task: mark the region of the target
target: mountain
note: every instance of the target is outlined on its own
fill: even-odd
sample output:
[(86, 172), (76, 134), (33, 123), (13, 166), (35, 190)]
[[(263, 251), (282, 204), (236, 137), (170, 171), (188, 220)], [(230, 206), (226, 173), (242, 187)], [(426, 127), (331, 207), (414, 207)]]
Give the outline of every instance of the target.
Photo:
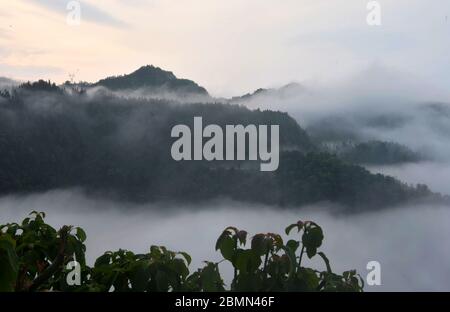
[(325, 143), (321, 145), (322, 150), (336, 155), (341, 159), (354, 164), (375, 165), (388, 165), (405, 163), (416, 162), (426, 160), (426, 157), (412, 150), (406, 146), (398, 143), (374, 140), (364, 142), (355, 142), (349, 141), (329, 143)]
[(142, 89), (146, 89), (155, 92), (162, 92), (175, 93), (185, 95), (195, 95), (208, 96), (207, 90), (191, 80), (177, 78), (172, 72), (163, 70), (161, 68), (149, 65), (140, 68), (132, 73), (120, 76), (109, 77), (101, 80), (94, 84), (93, 86), (101, 86), (113, 91), (126, 91)]
[(5, 77), (0, 77), (0, 90), (7, 89), (9, 89), (13, 87), (18, 85), (20, 83), (16, 81)]
[[(25, 84), (15, 90), (14, 96), (5, 96), (0, 107), (0, 194), (3, 195), (79, 187), (92, 194), (140, 202), (158, 202), (166, 200), (183, 203), (222, 198), (280, 206), (297, 206), (329, 200), (355, 211), (380, 208), (431, 197), (437, 200), (443, 199), (424, 186), (410, 187), (391, 177), (372, 174), (362, 167), (346, 163), (331, 154), (317, 152), (307, 133), (287, 113), (249, 109), (245, 106), (214, 103), (187, 103), (172, 105), (168, 100), (126, 97), (100, 93), (92, 94), (69, 92), (48, 82), (42, 81), (35, 83)], [(280, 156), (279, 169), (274, 172), (262, 172), (244, 161), (191, 161), (177, 162), (171, 158), (171, 147), (175, 139), (171, 137), (171, 131), (175, 125), (183, 124), (192, 127), (194, 116), (202, 116), (204, 124), (217, 124), (223, 128), (228, 124), (257, 125), (278, 124), (280, 128)]]
[(291, 83), (279, 88), (271, 88), (267, 89), (261, 88), (258, 89), (252, 93), (248, 93), (244, 95), (232, 97), (230, 100), (231, 103), (236, 104), (243, 104), (255, 101), (267, 99), (286, 99), (293, 98), (297, 96), (306, 90), (303, 86), (297, 83)]

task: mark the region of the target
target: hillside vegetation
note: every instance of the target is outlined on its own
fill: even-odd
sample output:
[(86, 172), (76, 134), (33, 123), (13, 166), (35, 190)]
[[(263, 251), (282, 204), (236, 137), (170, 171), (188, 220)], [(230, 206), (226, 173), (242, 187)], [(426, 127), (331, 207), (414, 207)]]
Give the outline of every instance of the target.
[[(217, 262), (205, 262), (205, 266), (191, 273), (188, 268), (192, 258), (186, 253), (171, 251), (162, 246), (151, 246), (146, 254), (136, 254), (128, 250), (108, 251), (98, 258), (92, 267), (85, 263), (86, 235), (83, 229), (65, 225), (58, 231), (44, 222), (45, 213), (32, 212), (29, 217), (18, 223), (0, 225), (0, 292), (10, 291), (27, 292), (43, 291), (124, 292), (139, 292), (196, 291), (213, 292), (230, 290), (234, 291), (347, 291), (358, 292), (363, 290), (363, 281), (354, 270), (347, 271), (340, 275), (333, 272), (329, 261), (323, 252), (318, 251), (324, 237), (321, 227), (310, 221), (299, 221), (286, 228), (286, 234), (293, 237), (285, 243), (280, 235), (272, 233), (260, 234), (249, 237), (245, 231), (232, 227), (227, 227), (218, 238), (215, 249), (222, 254), (224, 260)], [(219, 269), (223, 261), (230, 262), (234, 269), (234, 274), (230, 285), (225, 285)], [(302, 259), (317, 257), (322, 258), (326, 270), (322, 271), (303, 266)]]
[[(332, 154), (320, 153), (305, 131), (286, 113), (270, 111), (250, 110), (242, 106), (215, 103), (203, 104), (183, 104), (166, 100), (146, 99), (128, 99), (103, 93), (95, 94), (65, 90), (46, 82), (26, 83), (0, 99), (0, 194), (46, 191), (57, 188), (80, 187), (92, 193), (134, 201), (199, 201), (218, 197), (283, 206), (292, 206), (323, 201), (330, 201), (351, 207), (358, 211), (388, 206), (425, 198), (444, 199), (429, 191), (426, 186), (411, 187), (387, 176), (372, 174), (361, 167), (345, 163)], [(244, 161), (192, 161), (176, 162), (171, 158), (170, 148), (174, 140), (169, 133), (175, 124), (186, 124), (192, 126), (194, 116), (202, 116), (205, 124), (217, 124), (221, 126), (228, 124), (280, 124), (280, 166), (276, 172), (261, 172)]]

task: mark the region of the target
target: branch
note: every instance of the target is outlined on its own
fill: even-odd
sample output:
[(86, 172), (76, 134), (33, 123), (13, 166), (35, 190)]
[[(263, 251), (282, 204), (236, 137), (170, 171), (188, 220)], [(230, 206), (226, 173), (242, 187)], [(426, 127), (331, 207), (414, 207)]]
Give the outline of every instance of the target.
[(69, 226), (63, 226), (59, 231), (60, 239), (60, 243), (57, 256), (56, 256), (51, 265), (36, 278), (29, 287), (28, 290), (30, 292), (36, 291), (38, 288), (55, 274), (64, 262), (66, 245), (69, 232), (71, 230)]

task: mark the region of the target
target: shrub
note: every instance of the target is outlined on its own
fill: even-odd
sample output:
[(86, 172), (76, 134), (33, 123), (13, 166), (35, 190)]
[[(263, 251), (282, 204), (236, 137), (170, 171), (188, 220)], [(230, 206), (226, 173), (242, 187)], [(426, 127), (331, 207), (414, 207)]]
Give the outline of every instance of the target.
[[(205, 266), (190, 274), (189, 267), (192, 258), (185, 252), (173, 252), (162, 246), (151, 246), (147, 254), (138, 254), (122, 249), (115, 252), (107, 251), (96, 260), (93, 267), (87, 265), (85, 259), (85, 246), (86, 234), (80, 227), (64, 226), (58, 231), (44, 222), (45, 213), (33, 212), (21, 224), (11, 223), (0, 226), (0, 291), (34, 291), (133, 292), (202, 291), (206, 292), (221, 291), (252, 291), (256, 292), (281, 291), (363, 291), (363, 279), (353, 270), (339, 275), (333, 272), (328, 259), (323, 252), (318, 251), (324, 237), (320, 226), (310, 221), (294, 223), (286, 228), (287, 236), (296, 230), (297, 239), (290, 239), (285, 243), (280, 235), (272, 233), (257, 234), (251, 238), (249, 248), (246, 248), (248, 236), (247, 232), (233, 227), (226, 228), (219, 237), (215, 247), (225, 258), (217, 263), (206, 261)], [(219, 265), (225, 261), (230, 262), (234, 269), (234, 274), (231, 284), (227, 288), (220, 274)], [(302, 266), (303, 257), (312, 258), (317, 256), (322, 258), (326, 267), (325, 272)], [(80, 285), (68, 286), (66, 278), (75, 260), (79, 263), (80, 275)]]

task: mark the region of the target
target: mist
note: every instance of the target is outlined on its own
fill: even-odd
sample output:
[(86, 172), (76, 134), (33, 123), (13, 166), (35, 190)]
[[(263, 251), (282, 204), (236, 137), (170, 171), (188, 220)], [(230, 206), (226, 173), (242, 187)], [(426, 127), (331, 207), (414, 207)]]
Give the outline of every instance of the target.
[[(339, 273), (354, 268), (365, 278), (367, 262), (375, 260), (381, 263), (382, 286), (366, 286), (366, 291), (450, 291), (450, 248), (442, 239), (450, 235), (450, 208), (433, 204), (407, 205), (377, 209), (357, 209), (360, 213), (337, 215), (331, 204), (320, 204), (283, 209), (279, 207), (226, 200), (205, 200), (191, 204), (179, 194), (196, 194), (187, 187), (192, 184), (192, 178), (175, 167), (173, 178), (153, 180), (162, 166), (149, 166), (153, 162), (158, 164), (157, 152), (168, 150), (168, 144), (160, 134), (169, 134), (170, 125), (199, 112), (209, 112), (213, 121), (222, 119), (225, 106), (211, 104), (186, 106), (173, 103), (167, 94), (154, 94), (148, 99), (144, 93), (117, 93), (93, 88), (84, 96), (65, 98), (60, 93), (28, 95), (22, 106), (3, 106), (3, 126), (14, 147), (16, 137), (27, 138), (17, 151), (33, 146), (36, 151), (20, 162), (17, 156), (10, 158), (39, 170), (33, 176), (50, 191), (44, 192), (30, 188), (31, 194), (9, 195), (0, 198), (0, 223), (21, 221), (33, 210), (47, 212), (47, 222), (58, 228), (65, 223), (83, 227), (88, 234), (87, 255), (90, 264), (105, 251), (123, 248), (139, 253), (148, 251), (150, 245), (163, 245), (174, 251), (186, 251), (193, 256), (191, 272), (201, 266), (203, 260), (218, 261), (222, 258), (214, 249), (216, 239), (224, 228), (231, 225), (247, 230), (251, 235), (261, 232), (283, 233), (286, 226), (300, 219), (317, 221), (324, 229), (325, 241), (321, 249), (330, 258), (333, 270)], [(428, 157), (427, 161), (386, 166), (365, 166), (371, 171), (391, 175), (409, 184), (426, 183), (432, 191), (450, 194), (450, 110), (448, 94), (407, 75), (375, 66), (357, 76), (335, 85), (321, 86), (307, 82), (287, 93), (252, 97), (244, 102), (246, 107), (286, 111), (298, 121), (315, 143), (337, 140), (365, 141), (374, 139), (398, 142)], [(45, 160), (62, 151), (61, 164), (70, 164), (54, 178), (41, 162), (33, 163), (39, 154)], [(230, 120), (260, 120), (245, 109), (235, 107), (224, 116)], [(228, 285), (232, 274), (231, 266), (222, 263), (220, 268)], [(54, 133), (67, 134), (48, 149), (42, 142), (51, 141)], [(116, 176), (114, 181), (106, 168), (126, 168), (125, 174)], [(91, 191), (88, 196), (82, 189), (64, 188), (63, 180), (71, 187), (85, 181), (85, 190)], [(314, 268), (325, 269), (322, 262), (313, 262)], [(88, 142), (84, 153), (80, 153), (81, 142)], [(177, 204), (157, 201), (161, 199), (178, 200)], [(106, 191), (101, 196), (92, 190)], [(23, 123), (23, 111), (29, 117)], [(42, 133), (37, 141), (34, 133)], [(128, 181), (125, 177), (138, 177)], [(48, 168), (54, 168), (50, 161)], [(154, 100), (159, 97), (166, 101)]]
[(188, 93), (184, 93), (171, 91), (164, 88), (156, 88), (144, 87), (135, 89), (113, 90), (100, 86), (93, 87), (86, 88), (86, 93), (92, 98), (98, 96), (114, 96), (129, 99), (162, 100), (172, 102), (176, 102), (177, 104), (196, 103), (210, 103), (214, 101), (221, 102), (226, 102), (222, 99), (213, 99), (211, 96), (207, 95)]
[(370, 171), (375, 173), (379, 173), (392, 176), (406, 182), (413, 184), (426, 184), (434, 191), (444, 194), (450, 194), (450, 163), (423, 161), (425, 162), (398, 164), (400, 165), (380, 166), (366, 166)]
[(14, 87), (19, 85), (20, 83), (21, 82), (17, 81), (7, 78), (3, 77), (0, 77), (0, 91), (7, 90), (9, 91), (10, 90)]
[[(404, 207), (368, 213), (340, 216), (330, 214), (326, 205), (307, 206), (297, 210), (275, 210), (269, 206), (252, 205), (228, 201), (212, 201), (201, 206), (156, 204), (141, 204), (119, 203), (87, 196), (78, 190), (59, 190), (24, 196), (7, 196), (0, 199), (1, 223), (19, 221), (33, 210), (47, 212), (47, 222), (56, 227), (68, 224), (83, 227), (87, 233), (87, 259), (90, 264), (105, 251), (122, 248), (137, 252), (146, 252), (151, 245), (164, 245), (175, 251), (186, 251), (194, 257), (190, 268), (191, 272), (202, 265), (203, 260), (218, 261), (222, 258), (219, 253), (214, 251), (215, 241), (225, 227), (232, 225), (248, 231), (250, 235), (263, 232), (273, 232), (283, 234), (286, 226), (298, 220), (313, 220), (324, 228), (325, 240), (321, 249), (330, 258), (333, 270), (337, 272), (355, 268), (365, 280), (367, 273), (366, 264), (373, 259), (381, 263), (382, 286), (366, 286), (366, 291), (439, 291), (450, 290), (449, 273), (450, 247), (441, 239), (450, 235), (450, 210), (446, 207), (421, 205)], [(219, 267), (228, 285), (232, 274), (231, 267), (224, 263)], [(325, 269), (321, 261), (305, 263), (319, 269)]]
[(438, 87), (420, 77), (375, 63), (359, 73), (337, 82), (324, 84), (313, 81), (300, 82), (302, 87), (286, 96), (281, 92), (253, 96), (242, 102), (249, 107), (286, 111), (298, 121), (301, 126), (305, 128), (313, 139), (326, 142), (352, 140), (358, 142), (372, 140), (393, 141), (404, 145), (434, 160), (445, 161), (450, 159), (450, 93), (446, 90)]

